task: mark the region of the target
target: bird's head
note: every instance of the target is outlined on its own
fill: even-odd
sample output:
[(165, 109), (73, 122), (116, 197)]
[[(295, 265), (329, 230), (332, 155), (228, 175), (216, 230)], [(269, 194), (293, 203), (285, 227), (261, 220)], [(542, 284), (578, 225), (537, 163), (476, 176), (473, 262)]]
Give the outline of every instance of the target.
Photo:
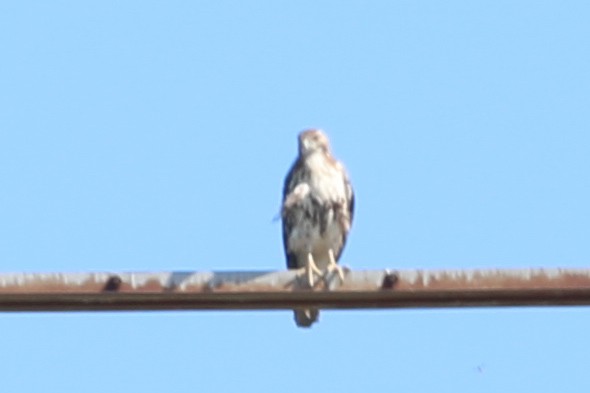
[(311, 129), (300, 132), (298, 140), (299, 142), (299, 154), (302, 156), (307, 156), (315, 152), (322, 152), (326, 154), (330, 152), (330, 147), (328, 138), (325, 133), (321, 130), (317, 129)]

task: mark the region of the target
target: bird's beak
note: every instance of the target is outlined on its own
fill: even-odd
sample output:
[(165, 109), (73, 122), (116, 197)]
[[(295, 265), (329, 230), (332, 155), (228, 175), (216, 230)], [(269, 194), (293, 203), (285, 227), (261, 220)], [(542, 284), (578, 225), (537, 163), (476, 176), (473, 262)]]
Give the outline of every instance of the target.
[(302, 143), (304, 150), (305, 151), (309, 151), (310, 149), (311, 148), (309, 139), (303, 139)]

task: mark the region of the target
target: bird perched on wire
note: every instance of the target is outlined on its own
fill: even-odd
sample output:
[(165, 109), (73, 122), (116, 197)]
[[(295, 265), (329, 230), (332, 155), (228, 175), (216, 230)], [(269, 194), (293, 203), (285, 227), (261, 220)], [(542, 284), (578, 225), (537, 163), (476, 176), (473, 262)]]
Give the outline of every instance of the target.
[[(344, 280), (344, 271), (337, 263), (342, 253), (352, 223), (354, 207), (354, 197), (353, 190), (344, 166), (331, 155), (329, 140), (322, 130), (310, 129), (300, 133), (298, 139), (298, 156), (288, 173), (284, 183), (282, 211), (283, 242), (288, 269), (301, 269), (306, 283), (313, 288), (316, 275), (325, 279), (333, 271), (339, 276), (340, 280)], [(301, 327), (309, 327), (318, 319), (319, 313), (318, 309), (294, 309), (296, 324)]]

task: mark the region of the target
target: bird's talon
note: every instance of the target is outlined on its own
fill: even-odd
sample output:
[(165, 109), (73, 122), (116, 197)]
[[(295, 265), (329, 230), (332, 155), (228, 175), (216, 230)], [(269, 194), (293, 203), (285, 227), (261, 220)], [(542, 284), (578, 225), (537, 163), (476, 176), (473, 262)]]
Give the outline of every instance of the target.
[(315, 285), (314, 274), (315, 274), (321, 277), (323, 274), (321, 270), (317, 267), (313, 259), (313, 257), (311, 253), (308, 254), (308, 259), (307, 264), (303, 269), (303, 275), (304, 275), (306, 279), (306, 284), (312, 289)]
[(349, 270), (349, 269), (342, 266), (338, 265), (334, 256), (332, 249), (330, 249), (329, 252), (329, 257), (330, 259), (329, 264), (327, 268), (327, 272), (328, 274), (334, 272), (332, 271), (336, 271), (338, 276), (340, 279), (340, 283), (343, 284), (345, 275), (344, 270)]

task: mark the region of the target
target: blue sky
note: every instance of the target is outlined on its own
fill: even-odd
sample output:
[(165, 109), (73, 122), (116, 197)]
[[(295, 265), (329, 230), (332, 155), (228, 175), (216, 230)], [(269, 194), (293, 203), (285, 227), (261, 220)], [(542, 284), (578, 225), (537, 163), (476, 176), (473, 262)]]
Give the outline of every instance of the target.
[[(283, 178), (296, 153), (296, 134), (306, 127), (321, 127), (330, 135), (335, 153), (348, 167), (358, 198), (354, 225), (341, 262), (355, 269), (403, 268), (586, 267), (590, 259), (590, 157), (590, 6), (585, 2), (514, 1), (274, 2), (239, 3), (226, 1), (120, 2), (20, 2), (0, 3), (0, 271), (130, 271), (283, 269), (284, 264), (279, 223), (271, 222), (279, 208)], [(590, 387), (587, 329), (590, 315), (587, 308), (325, 311), (312, 330), (296, 329), (289, 311), (35, 314), (1, 314), (2, 391), (219, 391), (377, 391), (495, 392), (499, 391), (576, 392)]]

